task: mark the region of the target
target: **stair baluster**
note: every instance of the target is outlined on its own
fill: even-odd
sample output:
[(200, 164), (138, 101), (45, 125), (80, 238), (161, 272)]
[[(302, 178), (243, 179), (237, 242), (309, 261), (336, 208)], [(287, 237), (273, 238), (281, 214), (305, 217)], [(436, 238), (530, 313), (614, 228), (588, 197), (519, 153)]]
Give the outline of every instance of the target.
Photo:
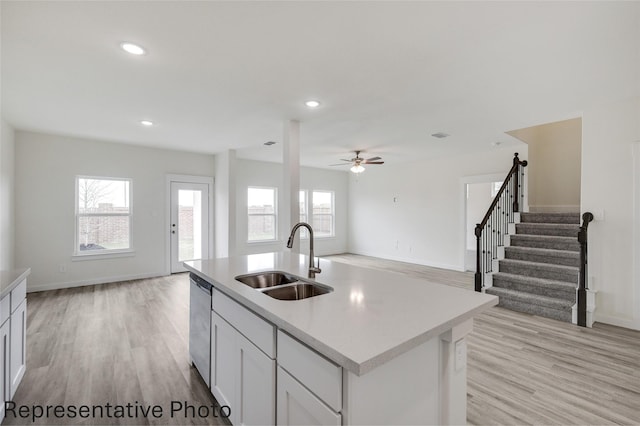
[(515, 215), (520, 210), (520, 202), (523, 198), (522, 183), (524, 179), (524, 167), (528, 166), (526, 160), (521, 161), (515, 152), (512, 166), (503, 183), (482, 221), (475, 226), (476, 246), (476, 256), (475, 291), (481, 292), (485, 285), (485, 274), (492, 272), (492, 261), (497, 258), (498, 246), (503, 244), (502, 240), (507, 232), (509, 222), (513, 222)]

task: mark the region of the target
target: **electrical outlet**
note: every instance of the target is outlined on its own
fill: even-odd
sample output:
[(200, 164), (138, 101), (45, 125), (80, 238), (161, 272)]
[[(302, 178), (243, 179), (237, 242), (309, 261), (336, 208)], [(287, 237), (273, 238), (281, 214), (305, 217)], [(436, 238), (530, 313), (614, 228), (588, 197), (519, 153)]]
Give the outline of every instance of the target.
[(459, 339), (455, 344), (455, 371), (459, 371), (465, 368), (467, 359), (466, 340), (464, 339)]

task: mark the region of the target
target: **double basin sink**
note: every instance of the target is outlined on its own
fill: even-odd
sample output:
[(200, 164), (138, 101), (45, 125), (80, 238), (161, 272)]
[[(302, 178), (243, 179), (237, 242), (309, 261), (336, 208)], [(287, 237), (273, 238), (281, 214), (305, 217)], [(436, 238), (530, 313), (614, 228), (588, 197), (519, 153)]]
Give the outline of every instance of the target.
[(306, 280), (295, 275), (279, 271), (267, 271), (257, 273), (235, 276), (236, 280), (265, 294), (273, 298), (280, 300), (300, 300), (328, 293), (334, 290), (331, 287)]

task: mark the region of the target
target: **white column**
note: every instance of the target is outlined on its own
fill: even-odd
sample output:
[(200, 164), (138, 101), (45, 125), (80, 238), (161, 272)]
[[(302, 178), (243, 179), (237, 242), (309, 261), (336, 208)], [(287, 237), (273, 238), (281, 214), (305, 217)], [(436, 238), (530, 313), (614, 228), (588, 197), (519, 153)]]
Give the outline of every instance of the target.
[[(280, 236), (285, 245), (293, 225), (299, 221), (300, 162), (300, 123), (296, 120), (291, 120), (284, 123), (283, 146), (283, 189), (280, 197), (281, 203), (279, 210), (281, 217)], [(299, 234), (296, 238), (292, 251), (299, 252)]]
[(233, 256), (236, 252), (236, 199), (237, 195), (236, 180), (236, 150), (228, 150), (228, 151), (217, 154), (215, 158), (215, 186), (214, 190), (215, 206), (215, 214), (214, 218), (215, 228), (215, 251), (216, 257), (222, 257)]

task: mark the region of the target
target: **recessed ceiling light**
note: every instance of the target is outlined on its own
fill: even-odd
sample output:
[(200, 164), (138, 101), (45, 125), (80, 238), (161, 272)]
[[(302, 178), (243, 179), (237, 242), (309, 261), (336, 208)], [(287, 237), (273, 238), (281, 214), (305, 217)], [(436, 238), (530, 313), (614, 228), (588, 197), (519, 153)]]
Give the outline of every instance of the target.
[(316, 100), (309, 100), (305, 102), (305, 105), (310, 108), (316, 108), (320, 106), (320, 102)]
[(441, 139), (450, 136), (450, 135), (443, 132), (438, 132), (431, 135), (433, 137)]
[(154, 123), (152, 121), (148, 120), (141, 120), (140, 123), (141, 125), (146, 126), (148, 127), (153, 126)]
[(127, 52), (134, 55), (144, 55), (147, 51), (142, 47), (136, 44), (128, 42), (122, 42), (120, 45), (121, 48)]

